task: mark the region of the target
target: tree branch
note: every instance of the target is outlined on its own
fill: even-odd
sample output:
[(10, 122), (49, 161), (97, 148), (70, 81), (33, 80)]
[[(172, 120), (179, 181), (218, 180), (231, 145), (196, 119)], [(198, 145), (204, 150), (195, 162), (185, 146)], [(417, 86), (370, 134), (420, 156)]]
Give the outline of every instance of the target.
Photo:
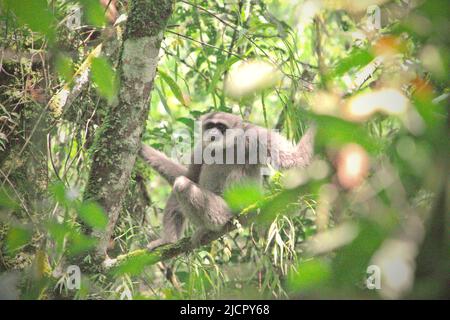
[(191, 252), (196, 249), (206, 245), (232, 231), (237, 229), (241, 225), (248, 225), (257, 215), (256, 210), (260, 205), (257, 203), (243, 210), (238, 217), (226, 224), (222, 230), (218, 231), (212, 231), (204, 235), (199, 243), (195, 244), (191, 241), (191, 237), (186, 237), (179, 240), (178, 242), (161, 246), (150, 252), (146, 249), (138, 249), (122, 255), (120, 255), (113, 259), (109, 258), (103, 262), (103, 268), (108, 269), (119, 267), (134, 259), (138, 259), (143, 262), (146, 266), (152, 265), (165, 260), (176, 257), (182, 254)]

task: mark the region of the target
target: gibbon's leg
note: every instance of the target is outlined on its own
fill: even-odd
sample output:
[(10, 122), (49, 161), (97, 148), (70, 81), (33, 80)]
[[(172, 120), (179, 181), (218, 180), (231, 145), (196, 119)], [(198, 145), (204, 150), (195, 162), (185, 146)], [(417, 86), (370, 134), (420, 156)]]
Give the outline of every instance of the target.
[(208, 229), (201, 227), (197, 229), (196, 229), (191, 238), (191, 243), (194, 247), (198, 247), (200, 245), (203, 238), (209, 231)]
[(164, 210), (163, 221), (163, 232), (161, 238), (150, 242), (147, 246), (147, 250), (152, 250), (162, 245), (169, 243), (174, 243), (180, 238), (182, 233), (184, 229), (185, 221), (185, 217), (182, 212), (174, 193), (172, 192), (167, 202)]
[(203, 233), (203, 229), (217, 231), (221, 229), (232, 217), (231, 211), (223, 198), (208, 190), (202, 188), (197, 184), (182, 175), (176, 179), (173, 187), (173, 191), (177, 199), (182, 211), (196, 226)]

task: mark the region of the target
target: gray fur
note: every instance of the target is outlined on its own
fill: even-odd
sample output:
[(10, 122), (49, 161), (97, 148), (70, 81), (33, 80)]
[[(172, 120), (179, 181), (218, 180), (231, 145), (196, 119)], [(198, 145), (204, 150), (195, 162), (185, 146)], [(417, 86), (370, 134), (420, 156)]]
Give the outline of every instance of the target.
[[(240, 117), (231, 114), (220, 112), (206, 114), (201, 119), (203, 127), (210, 123), (222, 123), (229, 129), (242, 129), (246, 132), (251, 132), (257, 134), (267, 134), (267, 144), (258, 147), (266, 147), (273, 152), (267, 154), (267, 157), (260, 157), (257, 164), (250, 164), (246, 162), (242, 164), (192, 164), (187, 168), (173, 161), (162, 153), (148, 146), (142, 146), (141, 155), (147, 163), (166, 179), (169, 183), (173, 184), (173, 189), (165, 208), (163, 220), (163, 233), (161, 238), (149, 243), (148, 248), (150, 250), (167, 243), (173, 243), (181, 237), (184, 227), (186, 216), (198, 229), (193, 237), (193, 242), (199, 242), (204, 233), (210, 230), (218, 231), (232, 218), (232, 213), (222, 197), (223, 191), (229, 186), (249, 179), (261, 183), (262, 179), (260, 172), (262, 166), (267, 164), (270, 157), (276, 166), (282, 169), (307, 166), (311, 161), (313, 155), (314, 129), (309, 129), (295, 147), (283, 137), (277, 133), (242, 121)], [(235, 141), (226, 135), (224, 140), (216, 143), (224, 143), (225, 147), (234, 147)]]

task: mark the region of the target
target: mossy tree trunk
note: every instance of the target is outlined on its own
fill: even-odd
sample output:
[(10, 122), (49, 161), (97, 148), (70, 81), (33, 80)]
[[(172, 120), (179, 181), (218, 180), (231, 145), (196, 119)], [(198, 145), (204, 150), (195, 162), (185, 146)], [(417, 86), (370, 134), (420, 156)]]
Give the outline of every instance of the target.
[(132, 0), (129, 4), (129, 11), (124, 38), (122, 45), (118, 68), (120, 83), (118, 102), (111, 106), (105, 120), (97, 134), (93, 152), (92, 165), (84, 198), (97, 201), (104, 209), (108, 215), (109, 221), (106, 231), (100, 235), (100, 242), (98, 248), (98, 254), (106, 253), (128, 187), (131, 174), (140, 146), (141, 137), (148, 115), (149, 99), (157, 69), (158, 55), (165, 27), (173, 9), (174, 0)]

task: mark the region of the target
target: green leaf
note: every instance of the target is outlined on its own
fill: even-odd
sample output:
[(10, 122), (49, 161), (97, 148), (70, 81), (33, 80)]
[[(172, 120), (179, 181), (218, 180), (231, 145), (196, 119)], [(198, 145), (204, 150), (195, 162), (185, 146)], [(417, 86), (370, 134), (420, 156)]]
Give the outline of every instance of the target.
[(370, 137), (365, 128), (358, 124), (346, 121), (336, 117), (325, 115), (312, 115), (312, 118), (316, 121), (317, 127), (316, 142), (318, 146), (329, 146), (337, 148), (348, 143), (357, 143), (366, 149), (366, 151), (373, 155), (379, 153), (381, 150), (380, 142), (374, 138)]
[(127, 259), (120, 263), (120, 265), (112, 269), (112, 272), (115, 276), (119, 276), (124, 274), (133, 275), (139, 275), (144, 269), (146, 267), (155, 263), (161, 259), (160, 255), (158, 251), (152, 252), (147, 252), (139, 251), (136, 255), (128, 257)]
[(388, 234), (390, 228), (384, 228), (378, 223), (368, 220), (361, 219), (358, 223), (359, 232), (355, 239), (349, 244), (341, 248), (336, 252), (336, 256), (332, 263), (333, 271), (335, 275), (335, 279), (340, 286), (351, 286), (361, 280), (366, 271), (367, 266), (368, 266), (373, 255), (380, 246), (385, 238)]
[(328, 78), (333, 78), (341, 76), (353, 68), (365, 66), (375, 58), (368, 50), (360, 49), (354, 49), (348, 56), (340, 60), (334, 68), (328, 75)]
[(174, 95), (180, 103), (186, 106), (187, 104), (180, 88), (174, 79), (173, 79), (166, 73), (161, 70), (158, 70), (158, 73), (161, 78), (165, 81), (170, 88)]
[(68, 254), (71, 255), (75, 255), (88, 251), (92, 249), (97, 245), (98, 241), (96, 238), (86, 236), (86, 235), (74, 231), (69, 235), (69, 239)]
[(261, 207), (261, 211), (257, 218), (257, 221), (262, 224), (264, 224), (272, 222), (278, 214), (283, 213), (288, 213), (287, 211), (289, 204), (295, 203), (298, 199), (300, 192), (298, 188), (294, 189), (288, 190), (283, 191), (271, 199), (264, 202)]
[(58, 54), (56, 58), (55, 64), (56, 70), (61, 77), (63, 78), (66, 83), (70, 83), (74, 74), (74, 72), (73, 63), (71, 58), (65, 55), (61, 54)]
[(331, 268), (329, 264), (321, 260), (315, 260), (304, 261), (299, 264), (296, 270), (291, 270), (288, 276), (287, 285), (290, 291), (297, 293), (308, 291), (312, 289), (316, 289), (323, 285), (330, 279), (331, 273)]
[(106, 21), (105, 16), (105, 10), (101, 5), (99, 1), (85, 0), (79, 0), (82, 5), (84, 10), (83, 11), (85, 15), (87, 22), (97, 27), (103, 27)]
[(58, 203), (63, 204), (67, 204), (68, 201), (67, 200), (65, 187), (63, 183), (59, 181), (60, 182), (54, 183), (54, 184), (50, 186), (50, 191), (52, 192), (53, 196)]
[(52, 237), (57, 241), (61, 241), (65, 238), (64, 237), (71, 233), (73, 231), (75, 231), (66, 224), (63, 224), (55, 222), (47, 222), (46, 227)]
[(0, 208), (16, 209), (19, 208), (18, 202), (17, 202), (15, 198), (11, 196), (13, 193), (12, 189), (11, 192), (8, 192), (4, 189), (0, 189)]
[(5, 0), (6, 7), (12, 10), (20, 23), (28, 26), (32, 30), (43, 34), (48, 36), (49, 38), (53, 38), (54, 34), (54, 24), (55, 20), (51, 10), (49, 8), (46, 0)]
[(62, 252), (64, 246), (64, 242), (65, 238), (73, 232), (75, 232), (75, 230), (67, 224), (63, 224), (51, 221), (53, 222), (47, 222), (46, 227), (50, 235), (54, 240), (56, 244), (57, 250), (58, 252)]
[(223, 73), (227, 70), (235, 63), (240, 60), (238, 57), (232, 56), (232, 57), (228, 59), (225, 63), (221, 64), (218, 66), (209, 86), (207, 92), (208, 94), (212, 93), (221, 77)]
[(116, 97), (118, 87), (115, 72), (111, 65), (105, 57), (97, 57), (92, 59), (92, 63), (91, 67), (92, 77), (93, 82), (96, 84), (99, 94), (108, 100), (110, 104)]
[(178, 118), (175, 120), (186, 125), (189, 129), (193, 129), (194, 127), (194, 120), (190, 118), (182, 117)]
[(310, 181), (308, 184), (302, 185), (293, 189), (287, 189), (280, 192), (274, 196), (264, 201), (263, 202), (260, 207), (260, 213), (257, 217), (257, 222), (261, 224), (265, 224), (270, 223), (281, 213), (288, 215), (297, 212), (296, 206), (291, 205), (298, 202), (300, 196), (306, 194), (317, 195), (320, 189), (324, 182), (324, 180), (316, 180), (314, 181)]
[(19, 249), (26, 244), (31, 240), (31, 233), (29, 230), (19, 227), (11, 227), (8, 232), (6, 238), (6, 248), (9, 255), (13, 254)]
[(172, 113), (169, 107), (166, 99), (164, 95), (158, 87), (159, 86), (155, 86), (155, 88), (158, 93), (160, 100), (163, 105), (164, 108), (169, 115), (172, 116)]
[(108, 223), (108, 219), (102, 208), (97, 204), (93, 202), (85, 202), (78, 208), (78, 214), (81, 219), (87, 224), (92, 227), (100, 230), (104, 230)]
[(264, 193), (260, 185), (253, 183), (248, 183), (244, 184), (237, 184), (232, 186), (224, 191), (224, 198), (227, 203), (231, 209), (235, 212), (239, 212), (248, 207), (255, 204), (259, 201), (263, 200)]

